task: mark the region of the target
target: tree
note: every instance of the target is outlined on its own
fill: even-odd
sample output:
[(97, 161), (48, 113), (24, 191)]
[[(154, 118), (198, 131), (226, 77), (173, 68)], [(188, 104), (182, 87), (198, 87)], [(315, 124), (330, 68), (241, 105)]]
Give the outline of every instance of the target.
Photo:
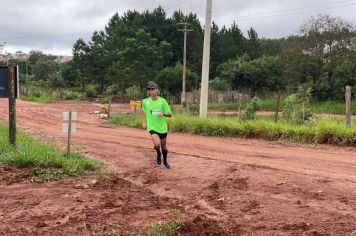
[(85, 90), (85, 85), (88, 80), (89, 74), (90, 61), (90, 57), (89, 52), (90, 54), (90, 49), (89, 45), (86, 44), (84, 40), (80, 38), (76, 42), (73, 47), (73, 69), (76, 70), (72, 73), (78, 76), (78, 81), (82, 91), (83, 93)]
[(284, 82), (281, 77), (282, 75), (282, 68), (278, 57), (268, 57), (266, 56), (253, 60), (252, 61), (248, 55), (245, 55), (236, 60), (231, 60), (219, 66), (220, 78), (228, 83), (234, 89), (250, 89), (250, 93), (251, 97), (256, 96), (256, 93), (261, 90), (266, 88), (270, 91), (278, 91), (284, 88)]
[(305, 53), (315, 55), (326, 55), (330, 56), (336, 53), (343, 53), (348, 52), (356, 49), (355, 26), (339, 18), (328, 15), (317, 15), (316, 17), (312, 17), (307, 20), (301, 27), (299, 31), (303, 38), (303, 41)]
[(49, 57), (40, 57), (36, 62), (33, 67), (33, 73), (36, 79), (44, 82), (49, 80), (50, 76), (51, 76), (56, 73), (58, 64), (57, 64), (55, 60), (53, 60)]
[(155, 77), (157, 71), (165, 66), (165, 62), (173, 55), (170, 51), (170, 44), (164, 41), (158, 43), (156, 38), (152, 38), (150, 34), (141, 29), (136, 33), (135, 37), (127, 38), (125, 42), (126, 48), (117, 54), (117, 61), (113, 62), (109, 68), (108, 67), (107, 75), (110, 81), (119, 85), (122, 92), (128, 87), (135, 85), (139, 85), (142, 89), (148, 81)]
[[(167, 67), (160, 71), (155, 78), (155, 80), (159, 85), (160, 88), (162, 88), (167, 91), (171, 94), (178, 98), (179, 98), (182, 90), (182, 65), (181, 63), (177, 63), (175, 67)], [(187, 72), (187, 83), (186, 85), (187, 91), (191, 91), (199, 86), (199, 79), (197, 74), (188, 69)]]
[(90, 65), (87, 69), (90, 73), (88, 77), (88, 78), (91, 82), (92, 83), (97, 85), (100, 94), (104, 93), (104, 88), (105, 84), (107, 81), (107, 77), (105, 76), (106, 70), (106, 69), (110, 64), (109, 60), (107, 60), (108, 54), (106, 50), (105, 49), (105, 37), (106, 37), (103, 31), (99, 32), (95, 31), (92, 37), (92, 41), (90, 43), (90, 54), (89, 52)]
[[(336, 70), (346, 61), (354, 61), (356, 50), (356, 36), (355, 26), (340, 19), (326, 15), (319, 15), (309, 19), (301, 26), (299, 35), (289, 37), (283, 44), (282, 57), (285, 64), (285, 77), (290, 78), (292, 86), (295, 90), (299, 85), (305, 84), (312, 87), (314, 97), (321, 100), (334, 99), (341, 99), (343, 96), (343, 90), (346, 85), (346, 80), (337, 76), (354, 77), (352, 70), (345, 70), (350, 73), (338, 73), (336, 76)], [(352, 79), (350, 83), (354, 83)]]
[(77, 85), (77, 81), (79, 76), (77, 70), (74, 69), (74, 65), (73, 61), (69, 61), (71, 62), (64, 63), (60, 65), (60, 72), (61, 76), (63, 79), (64, 85), (67, 87), (74, 87)]
[(251, 27), (249, 31), (248, 29), (248, 53), (252, 59), (255, 59), (259, 57), (260, 55), (260, 40), (259, 40), (257, 32), (252, 28)]

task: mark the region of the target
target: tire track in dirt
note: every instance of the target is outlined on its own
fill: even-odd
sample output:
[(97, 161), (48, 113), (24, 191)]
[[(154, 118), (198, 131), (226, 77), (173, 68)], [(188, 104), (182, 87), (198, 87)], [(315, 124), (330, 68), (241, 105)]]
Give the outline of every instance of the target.
[[(104, 124), (97, 116), (89, 113), (98, 108), (98, 105), (61, 103), (39, 105), (26, 102), (19, 102), (19, 107), (27, 108), (18, 113), (19, 125), (42, 137), (51, 137), (61, 146), (65, 140), (65, 135), (61, 133), (61, 111), (70, 109), (79, 113), (78, 131), (73, 137), (73, 142), (82, 147), (82, 152), (104, 162), (107, 167), (122, 175), (128, 180), (151, 191), (157, 196), (181, 199), (180, 208), (184, 215), (197, 216), (204, 214), (230, 228), (237, 227), (235, 232), (245, 235), (351, 235), (356, 231), (356, 149), (326, 146), (283, 144), (262, 141), (194, 136), (183, 134), (169, 134), (170, 159), (174, 169), (167, 171), (154, 165), (154, 155), (148, 135), (142, 130), (119, 127)], [(6, 119), (6, 103), (0, 100), (0, 119)], [(39, 114), (44, 115), (37, 120), (32, 117)]]

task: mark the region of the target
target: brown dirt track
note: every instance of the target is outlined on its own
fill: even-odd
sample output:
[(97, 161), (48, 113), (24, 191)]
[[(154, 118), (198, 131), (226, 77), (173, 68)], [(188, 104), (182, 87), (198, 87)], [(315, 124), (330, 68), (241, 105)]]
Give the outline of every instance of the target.
[[(88, 156), (102, 161), (107, 168), (113, 170), (118, 177), (88, 177), (81, 179), (65, 180), (44, 184), (27, 182), (26, 170), (18, 170), (11, 167), (0, 167), (0, 235), (136, 235), (142, 233), (141, 229), (160, 222), (168, 222), (177, 216), (181, 218), (183, 225), (180, 231), (182, 235), (356, 235), (356, 148), (287, 144), (250, 140), (194, 136), (186, 134), (170, 134), (168, 146), (170, 151), (170, 159), (173, 169), (168, 171), (154, 165), (151, 141), (145, 131), (107, 125), (94, 114), (88, 114), (99, 109), (99, 105), (88, 103), (60, 103), (40, 104), (18, 101), (17, 106), (18, 126), (44, 140), (49, 141), (61, 149), (65, 147), (65, 136), (61, 131), (61, 113), (70, 109), (79, 113), (78, 131), (73, 138), (75, 148)], [(0, 98), (0, 120), (7, 120), (7, 100)], [(98, 183), (87, 188), (80, 187), (96, 178)], [(123, 105), (114, 105), (116, 111), (128, 109)]]

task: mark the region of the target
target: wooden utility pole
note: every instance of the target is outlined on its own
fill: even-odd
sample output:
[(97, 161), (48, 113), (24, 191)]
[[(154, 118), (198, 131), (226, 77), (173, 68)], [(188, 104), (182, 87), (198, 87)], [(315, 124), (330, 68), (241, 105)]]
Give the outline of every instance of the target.
[(351, 96), (351, 88), (350, 86), (346, 86), (346, 92), (345, 96), (346, 104), (346, 124), (347, 126), (351, 126), (352, 107)]
[(8, 65), (8, 71), (9, 91), (9, 136), (10, 144), (14, 146), (16, 145), (16, 83), (17, 85), (16, 77), (17, 75), (16, 70), (16, 66), (12, 65)]
[(194, 31), (192, 30), (187, 28), (189, 24), (185, 22), (182, 22), (177, 25), (182, 25), (185, 27), (182, 29), (178, 29), (178, 31), (184, 32), (184, 44), (183, 61), (183, 71), (182, 86), (181, 103), (182, 104), (184, 104), (186, 101), (186, 62), (187, 44), (187, 33), (190, 31)]
[(206, 13), (205, 31), (204, 38), (203, 60), (202, 73), (201, 86), (200, 107), (200, 116), (201, 118), (205, 118), (207, 117), (208, 109), (208, 98), (209, 76), (210, 54), (211, 29), (212, 7), (212, 0), (207, 0)]

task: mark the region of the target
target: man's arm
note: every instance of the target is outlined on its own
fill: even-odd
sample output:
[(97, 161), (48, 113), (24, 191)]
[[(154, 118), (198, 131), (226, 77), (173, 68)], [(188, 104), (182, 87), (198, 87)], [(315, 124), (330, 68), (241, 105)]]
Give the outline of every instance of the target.
[(171, 118), (173, 116), (171, 110), (167, 101), (165, 101), (164, 106), (164, 113), (163, 111), (162, 116), (169, 118)]

